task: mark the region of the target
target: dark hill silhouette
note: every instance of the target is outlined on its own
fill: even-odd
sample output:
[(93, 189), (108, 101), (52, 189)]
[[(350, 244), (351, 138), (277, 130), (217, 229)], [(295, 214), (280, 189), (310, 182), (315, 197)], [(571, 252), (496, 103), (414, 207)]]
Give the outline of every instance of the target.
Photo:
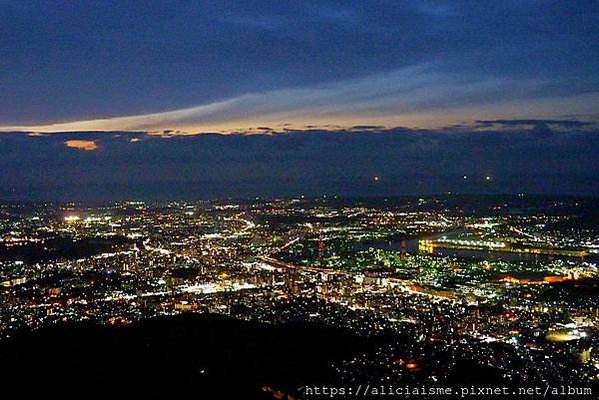
[(193, 399), (273, 398), (272, 393), (265, 392), (262, 388), (266, 384), (285, 393), (294, 393), (300, 384), (326, 382), (333, 378), (328, 362), (367, 349), (373, 343), (340, 330), (320, 325), (297, 323), (270, 325), (242, 321), (222, 316), (209, 315), (185, 315), (147, 320), (122, 327), (82, 324), (55, 326), (19, 335), (14, 339), (0, 345), (0, 375), (4, 384), (46, 394), (53, 392), (62, 397), (86, 396), (91, 394), (107, 396), (122, 395), (191, 393)]

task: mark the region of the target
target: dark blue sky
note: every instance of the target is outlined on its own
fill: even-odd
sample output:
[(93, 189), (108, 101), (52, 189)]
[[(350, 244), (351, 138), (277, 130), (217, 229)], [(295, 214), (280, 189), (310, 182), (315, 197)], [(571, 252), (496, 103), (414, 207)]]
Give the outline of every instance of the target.
[[(293, 1), (171, 1), (8, 1), (0, 0), (0, 132), (1, 197), (38, 198), (161, 197), (166, 189), (181, 196), (203, 196), (316, 193), (329, 190), (354, 194), (453, 191), (577, 193), (597, 194), (597, 126), (599, 116), (599, 3), (595, 1)], [(373, 187), (370, 180), (375, 174), (385, 178)], [(17, 132), (69, 133), (35, 136)], [(475, 180), (488, 175), (494, 176), (490, 182)]]

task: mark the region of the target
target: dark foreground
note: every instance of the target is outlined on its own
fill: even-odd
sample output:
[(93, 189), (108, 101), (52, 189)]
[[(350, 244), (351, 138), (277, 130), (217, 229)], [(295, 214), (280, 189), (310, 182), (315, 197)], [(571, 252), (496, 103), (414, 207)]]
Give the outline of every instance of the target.
[(118, 395), (159, 394), (172, 395), (191, 393), (192, 399), (239, 398), (273, 398), (273, 392), (296, 393), (300, 384), (331, 381), (333, 372), (327, 366), (329, 361), (347, 357), (370, 346), (369, 341), (358, 338), (342, 331), (318, 325), (294, 323), (279, 325), (267, 325), (241, 321), (216, 315), (184, 315), (176, 317), (149, 320), (123, 327), (86, 325), (55, 326), (32, 333), (22, 334), (0, 346), (0, 376), (13, 387), (25, 388), (30, 391), (69, 397), (84, 396), (91, 394), (106, 396)]
[[(0, 377), (4, 386), (21, 390), (34, 397), (80, 398), (92, 395), (96, 398), (135, 398), (141, 396), (173, 398), (211, 399), (271, 399), (330, 398), (326, 396), (304, 396), (302, 387), (316, 385), (335, 386), (344, 383), (333, 367), (337, 362), (354, 358), (360, 359), (367, 354), (376, 354), (385, 343), (410, 347), (412, 342), (408, 336), (382, 335), (368, 338), (360, 337), (346, 331), (315, 323), (293, 322), (272, 325), (246, 321), (213, 314), (185, 314), (174, 317), (164, 317), (118, 326), (100, 326), (89, 323), (57, 325), (30, 332), (24, 332), (0, 344)], [(451, 370), (442, 385), (469, 387), (482, 386), (502, 387), (508, 384), (498, 370), (475, 363), (467, 357), (453, 357)], [(424, 361), (424, 370), (447, 369), (448, 365), (442, 362), (443, 352)], [(377, 372), (376, 368), (361, 371), (359, 382), (374, 383)], [(425, 384), (419, 375), (424, 372), (415, 371), (413, 379), (406, 381), (398, 375), (395, 384)], [(533, 385), (533, 382), (520, 381), (517, 386)]]

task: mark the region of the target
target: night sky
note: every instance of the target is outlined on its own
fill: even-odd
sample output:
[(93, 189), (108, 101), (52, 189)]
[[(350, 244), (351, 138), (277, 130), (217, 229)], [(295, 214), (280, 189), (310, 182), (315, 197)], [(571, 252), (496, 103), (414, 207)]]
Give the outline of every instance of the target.
[(599, 1), (294, 1), (173, 1), (0, 1), (0, 199), (41, 200), (191, 199), (195, 198), (316, 195), (385, 195), (443, 193), (526, 193), (599, 195)]

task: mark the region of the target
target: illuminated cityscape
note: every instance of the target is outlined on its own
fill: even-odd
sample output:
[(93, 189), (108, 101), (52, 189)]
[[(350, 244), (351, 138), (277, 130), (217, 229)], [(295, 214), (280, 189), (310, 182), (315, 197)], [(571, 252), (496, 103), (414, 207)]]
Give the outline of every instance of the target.
[(222, 314), (237, 319), (276, 325), (299, 321), (326, 325), (377, 343), (365, 352), (330, 363), (335, 382), (354, 383), (452, 382), (465, 361), (488, 370), (488, 375), (508, 384), (591, 384), (599, 378), (598, 342), (599, 305), (598, 290), (599, 233), (592, 219), (597, 206), (596, 199), (517, 196), (447, 196), (347, 199), (336, 196), (272, 200), (177, 202), (163, 203), (125, 202), (97, 205), (77, 203), (5, 203), (0, 207), (2, 300), (0, 331), (5, 341), (23, 331), (38, 330), (48, 326), (87, 322), (123, 328), (144, 319), (190, 313)]

